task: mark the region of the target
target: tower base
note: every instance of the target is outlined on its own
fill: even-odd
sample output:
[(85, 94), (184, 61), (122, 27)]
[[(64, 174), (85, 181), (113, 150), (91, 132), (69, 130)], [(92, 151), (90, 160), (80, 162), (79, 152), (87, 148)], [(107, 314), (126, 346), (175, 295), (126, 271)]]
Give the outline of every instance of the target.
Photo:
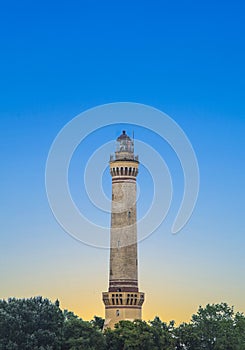
[(104, 329), (109, 328), (114, 328), (115, 324), (122, 320), (126, 320), (133, 321), (136, 319), (142, 319), (142, 305), (144, 301), (144, 293), (138, 292), (128, 292), (103, 292), (103, 301), (105, 305), (105, 318)]

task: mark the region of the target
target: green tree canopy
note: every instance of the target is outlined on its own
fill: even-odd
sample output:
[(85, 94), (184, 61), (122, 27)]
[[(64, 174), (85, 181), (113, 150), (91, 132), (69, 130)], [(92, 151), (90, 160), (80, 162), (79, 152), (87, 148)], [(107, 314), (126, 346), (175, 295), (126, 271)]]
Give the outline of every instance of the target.
[(102, 331), (104, 320), (96, 315), (90, 322), (81, 319), (72, 312), (67, 310), (61, 311), (58, 300), (54, 303), (41, 297), (26, 299), (16, 299), (0, 300), (0, 350), (245, 350), (245, 316), (241, 313), (235, 313), (233, 308), (224, 303), (208, 305), (204, 307), (199, 307), (197, 313), (193, 315), (189, 323), (183, 323), (176, 328), (174, 320), (168, 324), (161, 321), (158, 316), (152, 321), (146, 322), (141, 320), (129, 321), (120, 321), (113, 330), (109, 329)]
[(172, 333), (173, 327), (173, 322), (169, 326), (165, 323), (161, 322), (160, 318), (155, 318), (153, 321), (148, 323), (144, 321), (138, 320), (133, 322), (127, 321), (121, 321), (116, 325), (114, 330), (107, 330), (105, 334), (106, 338), (107, 349), (110, 350), (156, 350), (160, 349), (165, 350), (175, 350), (174, 343), (175, 343), (174, 336)]
[(18, 299), (12, 298), (7, 301), (3, 300), (0, 300), (0, 350), (6, 350), (23, 349), (27, 350), (60, 349), (64, 317), (59, 307), (58, 301), (53, 303), (48, 300), (41, 297), (34, 297), (36, 298), (24, 299)]
[(100, 331), (89, 322), (83, 320), (75, 317), (72, 317), (67, 319), (64, 323), (64, 338), (63, 343), (62, 350), (105, 350), (105, 340), (103, 335), (101, 331)]
[(178, 340), (178, 344), (177, 349), (194, 350), (200, 350), (204, 349), (211, 350), (241, 350), (245, 349), (245, 320), (244, 315), (237, 313), (235, 315), (233, 307), (229, 307), (225, 302), (220, 304), (209, 304), (204, 308), (200, 306), (197, 313), (193, 315), (190, 324), (183, 324), (179, 326), (175, 333)]

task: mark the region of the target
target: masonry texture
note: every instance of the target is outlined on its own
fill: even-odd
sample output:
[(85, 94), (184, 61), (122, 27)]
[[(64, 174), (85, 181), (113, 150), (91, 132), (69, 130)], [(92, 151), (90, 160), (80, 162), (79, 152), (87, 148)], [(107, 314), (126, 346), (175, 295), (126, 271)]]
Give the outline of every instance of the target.
[(127, 136), (125, 131), (117, 138), (117, 150), (110, 160), (110, 171), (112, 178), (112, 195), (111, 218), (110, 247), (109, 287), (108, 292), (103, 293), (103, 299), (105, 306), (105, 328), (113, 328), (115, 324), (121, 320), (128, 320), (141, 319), (141, 310), (144, 299), (144, 293), (140, 293), (138, 289), (138, 271), (137, 248), (137, 223), (136, 200), (137, 189), (136, 188), (136, 178), (138, 174), (138, 166), (139, 164), (138, 157), (134, 155), (134, 146), (133, 141)]

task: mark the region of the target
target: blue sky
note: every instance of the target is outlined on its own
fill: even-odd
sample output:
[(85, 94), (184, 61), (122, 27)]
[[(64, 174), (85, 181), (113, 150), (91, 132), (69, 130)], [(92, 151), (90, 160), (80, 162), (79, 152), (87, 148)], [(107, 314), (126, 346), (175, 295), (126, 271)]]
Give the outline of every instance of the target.
[[(140, 272), (142, 288), (148, 293), (144, 316), (149, 319), (159, 312), (162, 319), (186, 320), (200, 303), (225, 301), (245, 312), (245, 305), (242, 299), (245, 289), (243, 269), (244, 263), (244, 153), (245, 111), (244, 104), (245, 52), (244, 1), (103, 1), (70, 1), (16, 2), (10, 1), (2, 4), (0, 13), (1, 47), (0, 63), (1, 173), (1, 213), (0, 280), (4, 282), (0, 297), (17, 296), (23, 297), (39, 294), (52, 298), (58, 297), (64, 307), (73, 309), (85, 318), (91, 318), (95, 313), (103, 315), (100, 293), (107, 288), (107, 274), (108, 252), (78, 244), (63, 232), (53, 217), (46, 198), (44, 177), (47, 155), (53, 140), (64, 125), (84, 110), (104, 103), (128, 101), (151, 105), (167, 113), (182, 127), (194, 147), (200, 167), (201, 184), (198, 202), (191, 220), (178, 238), (163, 233), (164, 227), (140, 245)], [(139, 131), (137, 136), (160, 150), (164, 149), (170, 168), (179, 170), (177, 164), (167, 148), (151, 133)], [(107, 129), (98, 135), (102, 143), (108, 139)], [(92, 306), (89, 310), (82, 296), (88, 297)], [(120, 127), (116, 126), (111, 132), (115, 138)], [(170, 222), (175, 213), (173, 208), (166, 223)], [(110, 180), (104, 175), (105, 189)], [(79, 149), (74, 161), (79, 162)], [(182, 186), (177, 179), (177, 189)], [(145, 198), (150, 198), (145, 191)]]

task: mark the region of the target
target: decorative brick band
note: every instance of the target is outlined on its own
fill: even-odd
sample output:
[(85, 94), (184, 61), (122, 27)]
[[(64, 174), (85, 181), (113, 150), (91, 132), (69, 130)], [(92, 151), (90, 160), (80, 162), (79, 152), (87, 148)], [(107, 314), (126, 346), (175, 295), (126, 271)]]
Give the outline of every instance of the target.
[(111, 280), (109, 283), (110, 287), (112, 285), (129, 285), (138, 286), (138, 281), (136, 280), (131, 280), (127, 281), (121, 280)]
[(125, 182), (123, 183), (127, 182), (127, 183), (129, 182), (134, 183), (136, 182), (136, 178), (128, 177), (118, 177), (114, 178), (113, 176), (112, 181), (112, 183)]
[(125, 287), (122, 286), (118, 287), (109, 287), (109, 292), (138, 292), (138, 287)]

